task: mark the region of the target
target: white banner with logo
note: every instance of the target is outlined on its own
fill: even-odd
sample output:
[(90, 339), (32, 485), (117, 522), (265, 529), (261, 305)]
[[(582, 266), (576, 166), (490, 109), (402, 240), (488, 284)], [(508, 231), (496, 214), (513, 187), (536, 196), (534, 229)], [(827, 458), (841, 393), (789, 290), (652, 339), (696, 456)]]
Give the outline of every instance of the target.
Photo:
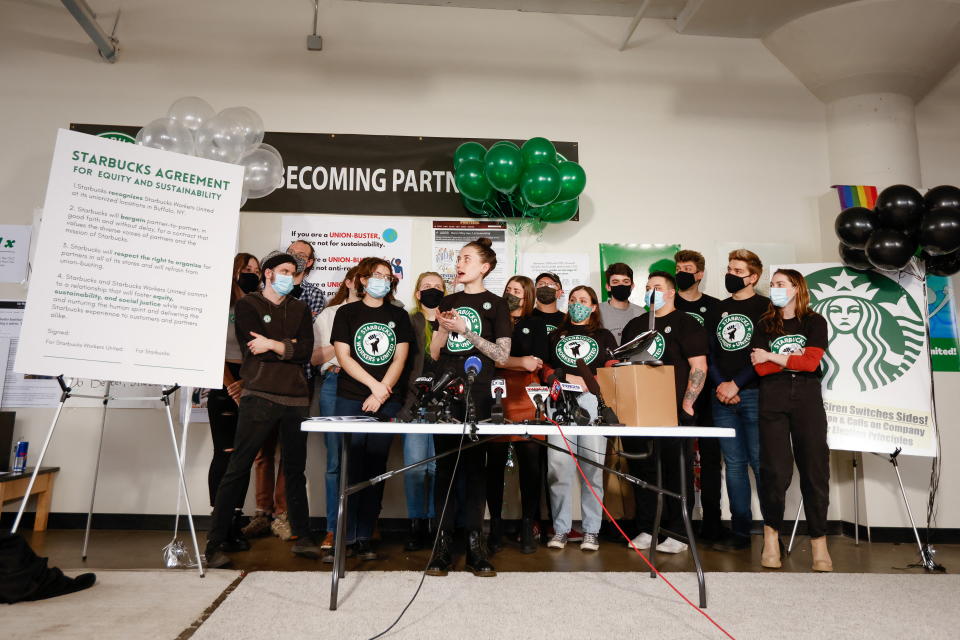
[(936, 439), (931, 394), (931, 376), (924, 319), (925, 303), (923, 281), (907, 274), (885, 274), (873, 271), (863, 273), (835, 264), (776, 265), (795, 269), (805, 276), (810, 291), (811, 307), (828, 321), (828, 348), (821, 365), (824, 404), (828, 422), (828, 441), (831, 449), (885, 453), (892, 453), (898, 446), (907, 455), (936, 456)]

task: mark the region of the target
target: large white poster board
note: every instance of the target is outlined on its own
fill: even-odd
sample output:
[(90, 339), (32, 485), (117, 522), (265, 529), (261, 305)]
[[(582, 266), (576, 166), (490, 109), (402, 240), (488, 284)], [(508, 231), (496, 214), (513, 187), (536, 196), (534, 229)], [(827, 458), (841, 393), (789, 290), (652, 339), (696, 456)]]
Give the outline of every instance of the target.
[(923, 281), (909, 275), (858, 272), (838, 264), (775, 265), (795, 269), (805, 276), (810, 292), (812, 308), (827, 319), (829, 344), (823, 362), (823, 395), (828, 423), (828, 442), (831, 449), (888, 453), (900, 446), (905, 455), (934, 456), (937, 452), (931, 400), (931, 377), (924, 321), (925, 303)]
[(446, 285), (448, 294), (461, 289), (462, 285), (453, 285), (456, 274), (456, 262), (459, 252), (464, 245), (481, 237), (489, 237), (492, 242), (492, 248), (497, 255), (497, 266), (484, 280), (485, 289), (497, 295), (502, 295), (507, 281), (513, 274), (513, 259), (508, 246), (506, 225), (505, 221), (477, 220), (472, 219), (467, 221), (449, 220), (433, 221), (433, 257), (432, 266), (434, 271), (440, 274)]
[(28, 375), (53, 375), (159, 384), (178, 383), (191, 386), (214, 387), (221, 386), (232, 265), (243, 176), (242, 167), (61, 130), (57, 138), (37, 245), (37, 259), (31, 278), (15, 370)]

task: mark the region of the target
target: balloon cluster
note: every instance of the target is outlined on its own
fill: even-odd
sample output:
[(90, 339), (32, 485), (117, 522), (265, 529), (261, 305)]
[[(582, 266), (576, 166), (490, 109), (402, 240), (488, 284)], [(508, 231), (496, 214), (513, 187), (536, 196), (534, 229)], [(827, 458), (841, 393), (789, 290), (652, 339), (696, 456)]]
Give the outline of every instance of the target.
[(842, 262), (853, 269), (866, 270), (873, 268), (884, 271), (898, 271), (906, 267), (912, 257), (917, 256), (924, 260), (927, 274), (948, 276), (960, 271), (960, 188), (946, 185), (935, 187), (922, 196), (916, 189), (905, 185), (895, 185), (883, 190), (879, 195), (873, 210), (861, 207), (850, 207), (839, 213), (835, 223), (835, 230), (840, 242), (839, 251)]
[(482, 217), (500, 217), (540, 223), (562, 223), (574, 217), (578, 209), (578, 199), (586, 184), (586, 174), (579, 164), (568, 160), (558, 153), (553, 143), (545, 138), (535, 136), (519, 146), (509, 141), (497, 141), (488, 149), (478, 142), (472, 141), (461, 144), (454, 153), (455, 183), (461, 194), (464, 206), (469, 212)]
[(248, 107), (231, 107), (216, 113), (211, 105), (200, 98), (191, 96), (178, 99), (170, 107), (166, 116), (152, 121), (140, 130), (136, 136), (136, 142), (141, 145), (203, 158), (241, 165), (245, 168), (241, 206), (250, 198), (266, 197), (282, 184), (284, 167), (280, 153), (273, 146), (263, 143), (264, 125), (260, 115)]

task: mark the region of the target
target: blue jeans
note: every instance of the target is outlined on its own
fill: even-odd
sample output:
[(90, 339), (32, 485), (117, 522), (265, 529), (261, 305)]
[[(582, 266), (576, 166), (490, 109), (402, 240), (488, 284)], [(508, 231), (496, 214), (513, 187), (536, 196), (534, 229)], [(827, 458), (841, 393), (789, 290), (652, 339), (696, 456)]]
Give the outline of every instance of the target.
[[(323, 434), (326, 447), (325, 493), (326, 503), (326, 530), (333, 533), (336, 529), (339, 498), (339, 488), (341, 445), (341, 437), (339, 433), (327, 433)], [(320, 415), (326, 417), (338, 415), (336, 411), (336, 399), (338, 374), (328, 371), (325, 375), (319, 393), (319, 403)]]
[(713, 421), (715, 426), (735, 429), (736, 435), (732, 438), (718, 438), (724, 461), (727, 491), (732, 519), (732, 529), (735, 534), (746, 536), (750, 535), (752, 524), (751, 489), (747, 467), (752, 467), (755, 481), (759, 485), (760, 470), (759, 453), (759, 388), (739, 390), (740, 403), (732, 405), (721, 404), (714, 396), (712, 400)]
[[(436, 475), (436, 460), (408, 471), (404, 476), (404, 483), (408, 513), (408, 517), (412, 519), (420, 519), (433, 518), (435, 513), (434, 506), (434, 479)], [(405, 434), (403, 444), (403, 462), (405, 466), (436, 455), (432, 434)]]

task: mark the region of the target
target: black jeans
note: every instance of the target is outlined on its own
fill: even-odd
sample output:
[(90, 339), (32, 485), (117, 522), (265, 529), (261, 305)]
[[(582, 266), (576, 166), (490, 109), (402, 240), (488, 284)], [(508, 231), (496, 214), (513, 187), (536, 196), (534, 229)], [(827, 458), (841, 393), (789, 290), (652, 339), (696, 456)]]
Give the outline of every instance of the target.
[[(519, 470), (519, 485), (521, 500), (522, 518), (537, 519), (539, 515), (542, 470), (541, 466), (540, 445), (531, 441), (514, 441), (513, 445), (515, 458), (515, 465)], [(502, 509), (504, 494), (504, 482), (505, 468), (510, 442), (494, 442), (487, 444), (487, 480), (486, 499), (491, 519), (501, 519)]]
[[(659, 438), (661, 460), (662, 478), (661, 486), (665, 489), (679, 494), (681, 490), (681, 472), (679, 462), (679, 455), (682, 447), (686, 455), (686, 465), (682, 472), (686, 475), (688, 498), (686, 506), (689, 515), (692, 510), (693, 471), (692, 464), (692, 441), (686, 438)], [(652, 533), (656, 513), (657, 493), (646, 489), (634, 487), (634, 493), (636, 509), (636, 524), (640, 532)], [(661, 519), (661, 527), (681, 535), (686, 535), (682, 514), (680, 501), (674, 498), (664, 497)], [(643, 460), (627, 459), (631, 475), (652, 484), (656, 485), (657, 481), (655, 456)], [(646, 452), (650, 439), (639, 437), (625, 437), (620, 439), (625, 452), (632, 453)]]
[(760, 497), (765, 524), (779, 531), (782, 527), (785, 505), (785, 496), (792, 479), (794, 460), (798, 469), (804, 510), (810, 537), (815, 538), (826, 534), (829, 499), (829, 449), (827, 443), (827, 422), (821, 394), (821, 380), (814, 375), (785, 372), (761, 379), (759, 421), (760, 443)]
[(281, 405), (256, 396), (243, 396), (239, 406), (239, 416), (233, 454), (217, 492), (207, 544), (217, 544), (224, 541), (228, 534), (234, 509), (239, 497), (244, 495), (249, 484), (250, 472), (254, 459), (273, 428), (278, 428), (283, 451), (289, 521), (293, 535), (302, 537), (309, 534), (309, 516), (304, 473), (305, 467), (307, 434), (301, 430), (301, 424), (308, 412), (308, 407), (293, 407)]
[[(437, 470), (435, 492), (437, 526), (451, 534), (459, 512), (464, 526), (469, 532), (482, 530), (486, 496), (486, 453), (487, 444), (482, 444), (461, 452), (457, 475), (464, 483), (465, 487), (462, 499), (455, 486), (450, 493), (450, 500), (444, 514), (443, 509), (448, 490), (454, 478), (454, 466), (458, 453), (453, 453), (437, 460)], [(477, 383), (473, 397), (477, 420), (489, 418), (491, 401), (488, 384)], [(456, 449), (460, 444), (462, 435), (450, 435), (434, 434), (435, 450), (437, 454)], [(462, 420), (465, 412), (465, 403), (457, 403), (452, 410), (453, 414)], [(464, 444), (469, 444), (469, 437), (463, 437)], [(440, 522), (441, 512), (444, 516)]]
[[(207, 409), (213, 447), (213, 452), (208, 472), (208, 485), (210, 505), (214, 506), (217, 491), (229, 464), (236, 435), (238, 419), (238, 408), (235, 402), (227, 393), (225, 389), (211, 389), (208, 394)], [(245, 500), (246, 490), (237, 503), (236, 508), (242, 508)]]

